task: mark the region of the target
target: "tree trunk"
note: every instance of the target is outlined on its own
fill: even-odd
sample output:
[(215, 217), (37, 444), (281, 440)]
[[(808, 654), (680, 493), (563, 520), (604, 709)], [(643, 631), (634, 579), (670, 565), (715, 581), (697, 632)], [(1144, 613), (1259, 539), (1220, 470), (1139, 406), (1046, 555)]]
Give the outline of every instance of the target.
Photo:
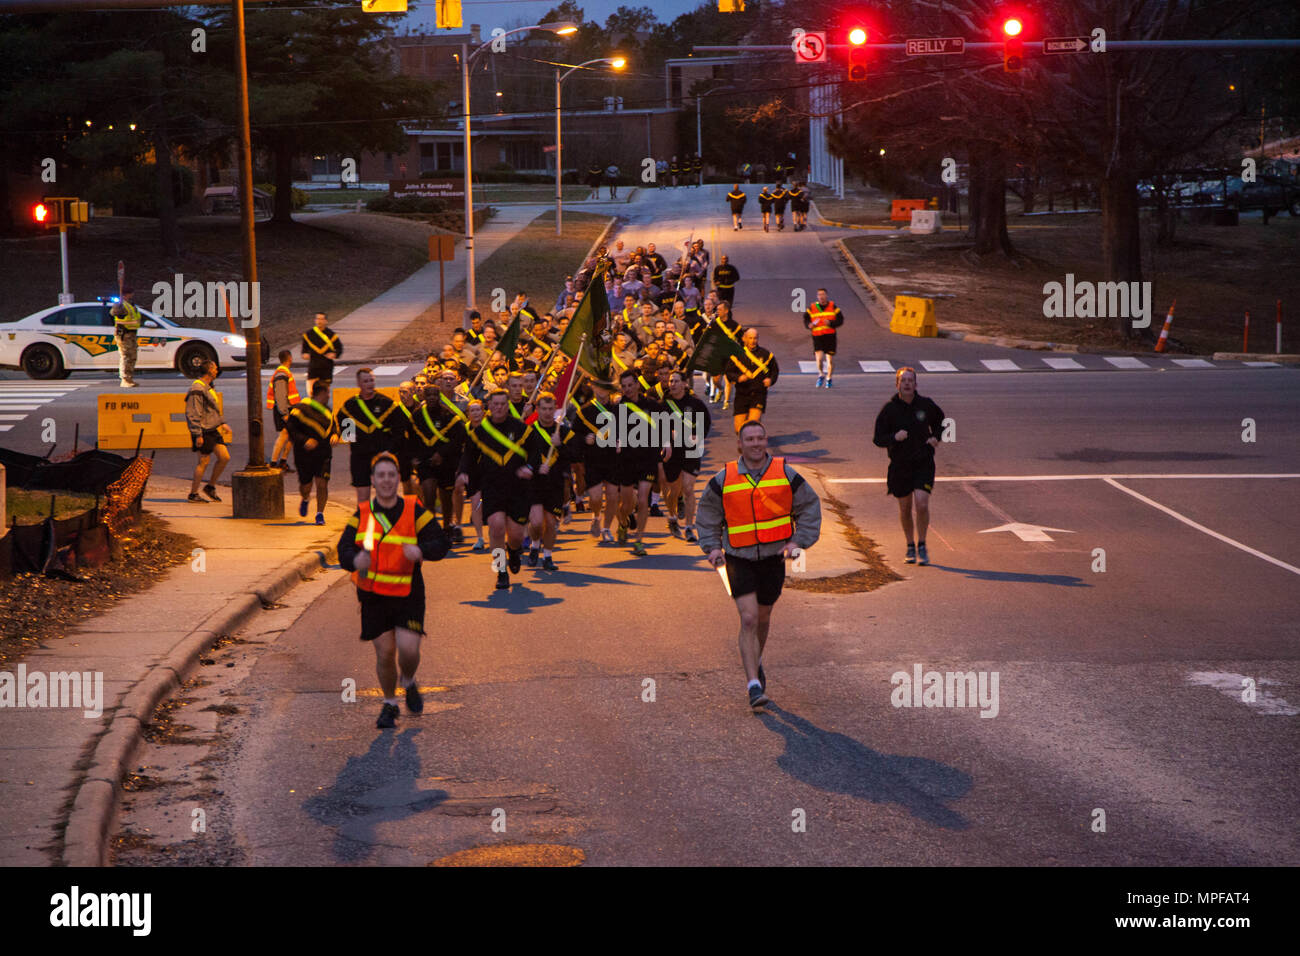
[(274, 179), (275, 191), (273, 216), (271, 222), (276, 225), (292, 224), (292, 173), (294, 154), (292, 143), (288, 141), (282, 141), (274, 148)]
[[(1107, 282), (1142, 282), (1142, 275), (1137, 178), (1128, 163), (1115, 163), (1101, 182), (1102, 240), (1103, 263)], [(1129, 317), (1115, 317), (1117, 331), (1128, 337), (1136, 336)]]
[(972, 146), (970, 163), (971, 173), (970, 196), (971, 227), (967, 234), (974, 240), (974, 252), (978, 257), (1000, 251), (1010, 258), (1014, 253), (1006, 228), (1005, 171), (1005, 155), (993, 144), (981, 143)]
[(177, 215), (173, 193), (173, 170), (169, 137), (165, 125), (160, 125), (154, 137), (155, 165), (157, 175), (158, 207), (161, 245), (165, 256), (180, 256), (182, 252)]

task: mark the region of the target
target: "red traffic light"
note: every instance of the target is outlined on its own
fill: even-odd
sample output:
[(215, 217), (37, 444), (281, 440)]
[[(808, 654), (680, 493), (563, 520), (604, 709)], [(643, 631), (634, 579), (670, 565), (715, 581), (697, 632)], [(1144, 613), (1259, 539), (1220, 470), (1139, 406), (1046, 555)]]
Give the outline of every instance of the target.
[(1017, 37), (1021, 34), (1023, 27), (1022, 21), (1015, 17), (1009, 17), (1003, 22), (1002, 27), (1003, 33), (1009, 37)]
[(38, 224), (44, 225), (48, 223), (50, 218), (50, 209), (43, 203), (36, 203), (32, 209), (32, 220)]
[(848, 39), (849, 43), (855, 46), (860, 46), (866, 43), (868, 39), (868, 33), (866, 29), (860, 26), (857, 26), (850, 29), (848, 33)]

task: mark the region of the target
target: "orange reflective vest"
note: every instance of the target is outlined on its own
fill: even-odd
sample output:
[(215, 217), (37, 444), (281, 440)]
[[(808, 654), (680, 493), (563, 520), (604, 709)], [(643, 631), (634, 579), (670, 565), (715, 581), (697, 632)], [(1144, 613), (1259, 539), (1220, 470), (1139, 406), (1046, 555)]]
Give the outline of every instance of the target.
[(412, 577), (416, 565), (403, 554), (404, 544), (418, 544), (415, 522), (416, 496), (403, 496), (404, 505), (402, 513), (395, 524), (390, 526), (385, 515), (372, 512), (368, 501), (360, 504), (356, 539), (370, 554), (370, 566), (365, 572), (353, 571), (352, 580), (359, 589), (386, 596), (406, 596), (410, 594)]
[(277, 367), (268, 386), (266, 401), (267, 409), (275, 408), (274, 389), (275, 377), (283, 372), (287, 379), (287, 395), (288, 401), (291, 406), (299, 403), (301, 399), (296, 387), (296, 383), (293, 374), (287, 366), (282, 365)]
[(808, 313), (810, 320), (810, 328), (812, 336), (834, 334), (836, 330), (831, 324), (837, 311), (834, 301), (829, 301), (825, 307), (815, 301), (808, 307)]
[(729, 543), (734, 547), (747, 547), (762, 543), (781, 542), (793, 536), (792, 508), (793, 498), (791, 485), (785, 474), (785, 462), (783, 457), (774, 457), (765, 473), (756, 482), (752, 475), (740, 473), (737, 460), (726, 465), (722, 498)]

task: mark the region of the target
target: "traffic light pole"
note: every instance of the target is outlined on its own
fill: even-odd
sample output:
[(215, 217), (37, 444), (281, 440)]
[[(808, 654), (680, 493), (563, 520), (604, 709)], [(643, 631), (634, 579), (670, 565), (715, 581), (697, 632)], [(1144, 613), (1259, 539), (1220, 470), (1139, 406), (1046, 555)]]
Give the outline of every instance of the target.
[(74, 300), (70, 290), (70, 275), (67, 228), (66, 224), (59, 224), (60, 238), (62, 283), (62, 291), (59, 297), (59, 305), (69, 304)]

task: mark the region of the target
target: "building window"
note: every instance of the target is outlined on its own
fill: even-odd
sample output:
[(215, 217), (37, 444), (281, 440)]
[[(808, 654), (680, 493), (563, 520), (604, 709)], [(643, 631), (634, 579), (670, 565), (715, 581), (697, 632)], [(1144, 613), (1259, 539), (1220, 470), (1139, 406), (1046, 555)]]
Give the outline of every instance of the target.
[(515, 171), (528, 170), (537, 170), (547, 168), (547, 162), (541, 147), (540, 143), (528, 141), (511, 141), (505, 145), (505, 160)]
[(420, 143), (420, 173), (452, 172), (463, 170), (463, 144), (451, 142), (429, 143)]

